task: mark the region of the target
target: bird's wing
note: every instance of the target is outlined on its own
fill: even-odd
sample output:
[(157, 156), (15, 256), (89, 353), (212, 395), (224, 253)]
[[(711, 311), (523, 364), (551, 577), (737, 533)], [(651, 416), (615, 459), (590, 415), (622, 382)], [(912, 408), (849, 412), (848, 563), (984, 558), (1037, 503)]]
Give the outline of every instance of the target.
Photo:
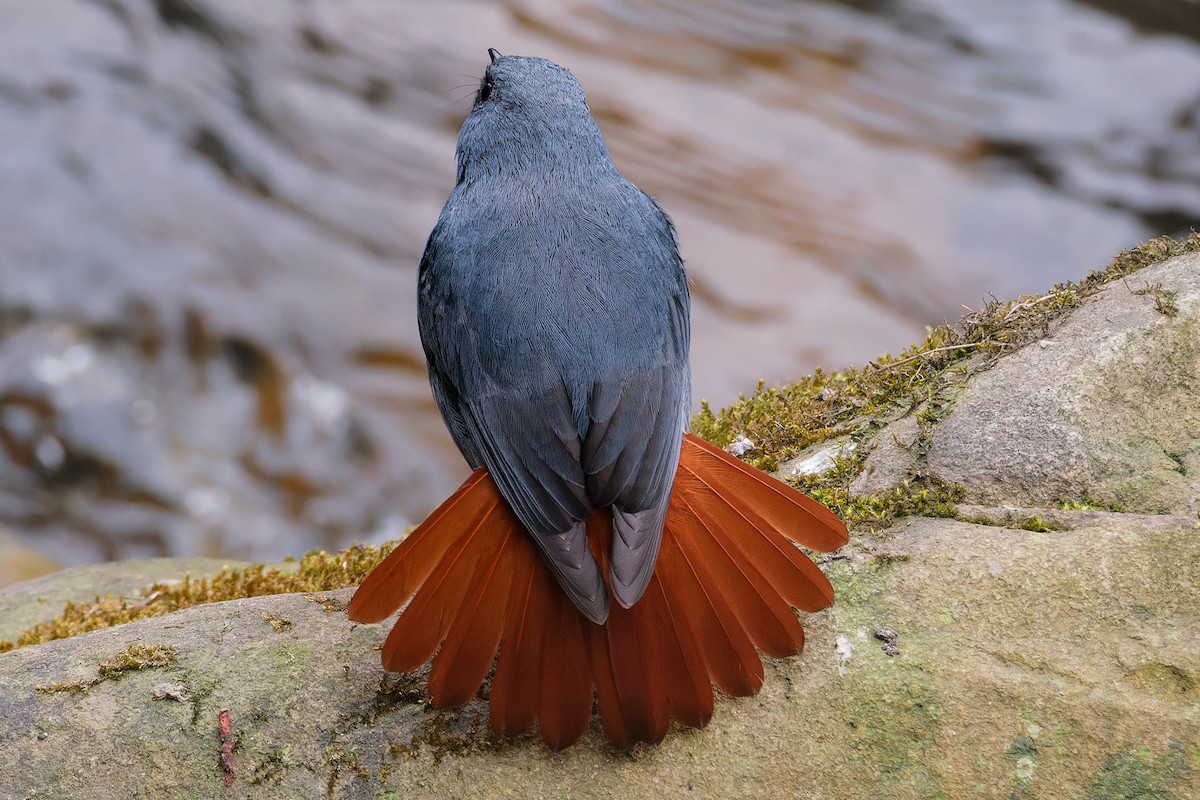
[(454, 239), (440, 223), (431, 236), (421, 266), (421, 297), (419, 323), (435, 399), (461, 451), (474, 468), (485, 464), (506, 501), (542, 551), (561, 585), (586, 616), (600, 623), (607, 617), (607, 595), (602, 574), (587, 548), (585, 521), (595, 508), (588, 498), (580, 458), (581, 440), (571, 410), (571, 401), (560, 374), (540, 351), (538, 337), (525, 328), (540, 314), (530, 291), (505, 278), (502, 270), (464, 270), (467, 274), (454, 274), (470, 256), (454, 250)]
[(596, 507), (589, 500), (579, 459), (580, 443), (561, 384), (556, 387), (531, 387), (517, 396), (510, 392), (473, 393), (463, 405), (465, 421), (501, 493), (547, 559), (558, 580), (574, 603), (593, 621), (603, 622), (608, 613), (607, 594), (602, 574), (587, 546), (586, 521)]
[(644, 230), (618, 230), (611, 216), (588, 228), (578, 215), (562, 225), (581, 224), (570, 245), (548, 255), (544, 241), (511, 229), (494, 235), (467, 254), (452, 236), (436, 227), (423, 259), (420, 322), (434, 393), (449, 427), (472, 466), (486, 465), (501, 492), (546, 557), (564, 589), (592, 620), (604, 620), (608, 608), (604, 580), (586, 546), (585, 522), (597, 506), (614, 505), (613, 592), (624, 606), (634, 603), (648, 584), (656, 556), (688, 408), (688, 290), (669, 219), (640, 191), (633, 202), (650, 204), (632, 209)]
[(613, 506), (613, 532), (609, 586), (619, 603), (627, 609), (641, 597), (653, 573), (689, 410), (690, 390), (688, 355), (690, 333), (688, 288), (670, 220), (649, 197), (642, 194), (652, 229), (634, 239), (627, 260), (635, 266), (629, 272), (634, 286), (613, 288), (629, 328), (615, 343), (623, 357), (613, 360), (620, 372), (596, 383), (589, 402), (590, 420), (581, 453), (590, 498), (599, 506)]

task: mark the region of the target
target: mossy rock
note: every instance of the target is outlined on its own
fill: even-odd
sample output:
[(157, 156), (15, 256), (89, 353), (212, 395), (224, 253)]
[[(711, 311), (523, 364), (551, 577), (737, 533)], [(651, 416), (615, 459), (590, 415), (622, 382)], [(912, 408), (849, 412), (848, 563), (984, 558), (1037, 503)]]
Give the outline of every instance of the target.
[(947, 416), (933, 430), (927, 456), (929, 471), (946, 481), (964, 485), (967, 498), (976, 503), (1055, 506), (1072, 499), (1087, 497), (1096, 503), (1139, 512), (1196, 515), (1200, 510), (1200, 254), (1190, 254), (1158, 264), (1109, 285), (1087, 304), (1049, 328), (1038, 342), (1009, 356), (969, 383)]
[[(1200, 606), (1200, 531), (1194, 519), (1074, 512), (1078, 525), (1066, 531), (1035, 532), (942, 519), (912, 518), (894, 527), (883, 545), (859, 539), (858, 554), (828, 566), (840, 598), (832, 610), (807, 618), (808, 646), (800, 658), (768, 662), (765, 688), (754, 699), (721, 699), (708, 729), (672, 732), (661, 746), (614, 752), (595, 724), (578, 746), (556, 755), (532, 738), (504, 741), (489, 733), (482, 700), (455, 711), (430, 708), (418, 678), (384, 680), (377, 650), (385, 627), (351, 625), (340, 611), (351, 592), (276, 595), (207, 605), (0, 655), (0, 796), (26, 797), (34, 787), (71, 787), (86, 777), (89, 797), (218, 796), (224, 789), (219, 729), (222, 711), (228, 711), (233, 738), (230, 797), (630, 797), (665, 792), (697, 797), (959, 798), (1200, 797), (1200, 653), (1194, 646)], [(887, 655), (873, 631), (892, 628), (897, 655)]]
[(80, 566), (54, 572), (0, 589), (0, 640), (16, 640), (21, 632), (62, 612), (66, 604), (80, 605), (104, 596), (142, 598), (142, 590), (154, 584), (178, 581), (188, 576), (199, 577), (215, 574), (226, 568), (244, 568), (251, 565), (241, 562), (204, 558), (161, 558), (130, 560), (122, 562)]

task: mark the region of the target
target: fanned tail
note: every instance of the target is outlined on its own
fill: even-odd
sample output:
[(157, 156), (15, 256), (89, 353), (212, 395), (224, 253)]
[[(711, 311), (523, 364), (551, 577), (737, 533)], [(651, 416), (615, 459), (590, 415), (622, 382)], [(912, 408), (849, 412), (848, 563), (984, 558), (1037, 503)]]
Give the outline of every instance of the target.
[(390, 671), (411, 671), (434, 659), (429, 688), (433, 703), (442, 706), (461, 705), (475, 694), (491, 666), (501, 638), (505, 616), (503, 607), (517, 573), (520, 549), (513, 544), (525, 544), (528, 537), (500, 496), (486, 470), (476, 470), (461, 487), (423, 522), (365, 579), (349, 603), (348, 618), (360, 622), (380, 622), (407, 602), (408, 606), (385, 641), (382, 653), (383, 666)]
[(382, 621), (408, 602), (469, 525), (477, 525), (481, 517), (499, 496), (496, 491), (487, 492), (491, 479), (483, 468), (473, 472), (454, 494), (446, 500), (369, 574), (350, 601), (347, 614), (353, 621), (371, 623)]
[[(383, 661), (387, 670), (410, 671), (433, 659), (428, 688), (435, 705), (460, 705), (475, 695), (495, 660), (489, 707), (492, 727), (511, 737), (537, 726), (543, 739), (556, 750), (571, 745), (586, 731), (595, 697), (605, 735), (618, 747), (662, 740), (672, 720), (692, 728), (706, 725), (713, 712), (713, 686), (730, 695), (753, 695), (764, 681), (759, 651), (782, 657), (801, 651), (804, 631), (792, 608), (815, 612), (833, 602), (833, 589), (824, 575), (795, 545), (828, 551), (847, 543), (846, 527), (823, 506), (696, 437), (686, 433), (656, 569), (643, 597), (630, 610), (613, 603), (607, 623), (594, 625), (571, 604), (484, 469), (478, 470), (366, 579), (350, 603), (349, 616), (356, 621), (377, 622), (409, 603), (384, 644)], [(590, 548), (607, 576), (612, 533), (612, 513), (602, 508), (587, 523)]]

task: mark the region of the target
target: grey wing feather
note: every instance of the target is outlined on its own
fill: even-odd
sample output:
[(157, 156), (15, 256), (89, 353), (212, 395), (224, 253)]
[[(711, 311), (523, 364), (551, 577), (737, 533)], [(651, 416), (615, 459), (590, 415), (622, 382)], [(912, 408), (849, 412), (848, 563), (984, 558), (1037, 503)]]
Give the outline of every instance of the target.
[(653, 574), (672, 491), (690, 399), (688, 367), (689, 328), (687, 283), (674, 243), (674, 232), (667, 216), (659, 211), (662, 241), (650, 254), (651, 273), (666, 277), (667, 286), (655, 287), (671, 298), (668, 309), (652, 321), (659, 325), (657, 331), (644, 331), (645, 338), (656, 347), (641, 370), (622, 381), (598, 381), (591, 403), (592, 421), (581, 452), (590, 495), (598, 505), (612, 505), (614, 526), (610, 580), (613, 595), (622, 606), (629, 608), (642, 596)]
[[(628, 608), (640, 598), (653, 575), (677, 465), (685, 420), (685, 387), (664, 368), (643, 381), (636, 381), (623, 395), (629, 399), (616, 406), (611, 417), (592, 429), (599, 434), (595, 443), (590, 435), (585, 441), (585, 468), (597, 502), (607, 501), (612, 504), (614, 530), (610, 576), (612, 594), (621, 605)], [(616, 450), (612, 441), (621, 441), (622, 447)], [(589, 449), (595, 458), (588, 460)]]
[[(497, 400), (466, 404), (466, 424), (480, 444), (484, 461), (501, 492), (529, 532), (561, 585), (578, 608), (592, 621), (602, 624), (608, 616), (608, 600), (603, 577), (588, 547), (585, 522), (595, 508), (587, 497), (578, 455), (578, 439), (561, 439), (552, 420), (566, 408), (558, 403), (531, 403), (523, 397), (519, 409), (497, 407), (511, 404)], [(514, 420), (510, 412), (516, 410), (521, 414), (520, 425), (498, 424), (498, 420)]]

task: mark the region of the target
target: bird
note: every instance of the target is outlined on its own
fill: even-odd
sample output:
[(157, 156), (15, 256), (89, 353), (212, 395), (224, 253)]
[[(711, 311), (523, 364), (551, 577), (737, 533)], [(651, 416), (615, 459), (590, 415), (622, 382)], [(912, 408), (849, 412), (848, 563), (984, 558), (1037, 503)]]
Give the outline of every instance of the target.
[(404, 608), (381, 648), (385, 670), (410, 673), (428, 665), (428, 693), (433, 706), (454, 708), (486, 693), (491, 727), (508, 737), (535, 730), (556, 751), (578, 742), (598, 710), (600, 728), (615, 748), (662, 741), (671, 725), (703, 728), (714, 714), (714, 688), (730, 696), (753, 696), (765, 680), (760, 654), (789, 657), (804, 648), (804, 629), (794, 609), (811, 613), (832, 605), (834, 588), (800, 547), (831, 552), (849, 541), (845, 524), (822, 504), (690, 433), (690, 304), (687, 278), (673, 222), (655, 200), (618, 174), (578, 81), (567, 69), (543, 58), (504, 55), (490, 48), (489, 62), (457, 141), (457, 179), (424, 249), (418, 275), (418, 321), (433, 397), (472, 474), (363, 580), (346, 610), (352, 622), (379, 623)]

